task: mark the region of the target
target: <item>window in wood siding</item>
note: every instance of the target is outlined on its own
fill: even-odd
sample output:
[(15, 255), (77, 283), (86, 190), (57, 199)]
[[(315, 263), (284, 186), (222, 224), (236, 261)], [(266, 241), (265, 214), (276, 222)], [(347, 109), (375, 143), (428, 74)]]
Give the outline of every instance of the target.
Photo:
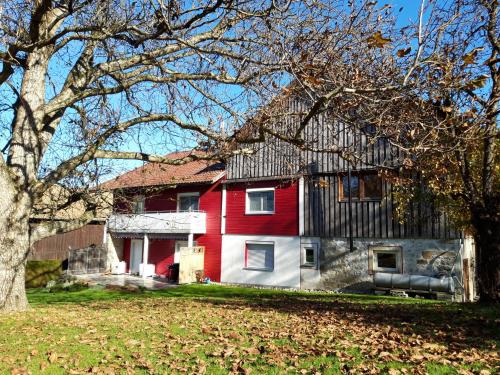
[(198, 192), (194, 192), (192, 193), (179, 193), (177, 196), (177, 211), (180, 212), (184, 212), (188, 211), (190, 212), (199, 210), (199, 194)]
[(273, 214), (275, 209), (275, 201), (274, 188), (266, 188), (262, 189), (246, 189), (246, 214)]
[(143, 196), (137, 196), (134, 198), (133, 207), (133, 213), (138, 214), (144, 213), (145, 209), (145, 197)]
[(382, 187), (381, 180), (377, 173), (378, 172), (351, 172), (350, 187), (347, 173), (339, 175), (339, 199), (346, 202), (349, 198), (349, 189), (351, 193), (352, 200), (381, 200), (382, 196)]

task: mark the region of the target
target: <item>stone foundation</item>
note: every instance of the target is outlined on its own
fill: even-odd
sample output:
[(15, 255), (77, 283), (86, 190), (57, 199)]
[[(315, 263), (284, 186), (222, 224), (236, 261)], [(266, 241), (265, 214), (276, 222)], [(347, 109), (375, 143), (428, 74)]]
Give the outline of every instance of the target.
[(315, 274), (311, 276), (311, 271), (301, 272), (301, 288), (306, 289), (339, 289), (345, 291), (368, 291), (374, 288), (373, 282), (372, 259), (369, 248), (380, 246), (393, 246), (401, 248), (402, 268), (402, 274), (415, 274), (436, 277), (449, 274), (453, 268), (453, 273), (461, 277), (461, 258), (457, 255), (460, 250), (460, 240), (408, 239), (390, 239), (386, 240), (356, 239), (353, 245), (353, 251), (350, 252), (348, 239), (322, 238), (319, 257), (319, 267)]

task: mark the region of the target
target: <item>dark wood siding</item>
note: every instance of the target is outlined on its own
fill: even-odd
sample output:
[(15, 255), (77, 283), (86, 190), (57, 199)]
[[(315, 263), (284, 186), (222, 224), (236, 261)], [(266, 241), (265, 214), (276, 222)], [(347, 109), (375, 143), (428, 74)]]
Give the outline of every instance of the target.
[[(288, 143), (269, 136), (263, 144), (241, 145), (241, 149), (250, 150), (254, 153), (242, 153), (231, 158), (227, 164), (227, 181), (260, 179), (302, 175), (307, 177), (304, 195), (305, 214), (305, 235), (327, 237), (349, 237), (349, 216), (348, 203), (339, 201), (337, 174), (348, 171), (349, 163), (352, 171), (373, 170), (384, 168), (394, 169), (402, 164), (403, 155), (384, 138), (375, 139), (364, 131), (356, 130), (335, 118), (334, 114), (324, 113), (311, 120), (304, 130), (304, 139), (308, 149), (301, 150)], [(458, 238), (460, 233), (454, 231), (445, 215), (434, 210), (428, 205), (417, 203), (412, 204), (410, 215), (402, 225), (395, 217), (395, 208), (393, 202), (393, 187), (385, 181), (382, 188), (383, 199), (379, 201), (364, 201), (352, 203), (353, 236), (375, 238)], [(298, 126), (300, 116), (289, 116), (274, 127), (282, 134), (291, 134)], [(289, 99), (288, 105), (290, 113), (307, 112), (304, 103), (298, 100)], [(324, 150), (335, 145), (351, 153), (351, 161), (337, 152), (325, 152)], [(327, 187), (319, 187), (318, 181), (321, 177), (327, 181)], [(324, 152), (313, 152), (317, 148)]]
[(30, 260), (46, 260), (53, 259), (64, 260), (68, 258), (68, 253), (69, 249), (77, 249), (86, 248), (92, 245), (100, 246), (103, 242), (104, 230), (104, 224), (89, 224), (81, 228), (70, 232), (69, 232), (45, 238), (37, 242), (32, 246), (32, 250), (29, 257)]
[[(364, 238), (459, 238), (459, 233), (453, 230), (445, 215), (434, 210), (431, 206), (424, 203), (412, 204), (409, 216), (404, 224), (397, 220), (392, 202), (392, 188), (390, 183), (383, 181), (382, 186), (383, 198), (379, 201), (352, 201), (352, 223), (353, 237)], [(338, 175), (319, 175), (307, 179), (305, 183), (305, 236), (334, 237), (349, 237), (349, 202), (339, 200), (338, 191)]]
[[(332, 145), (351, 153), (351, 169), (372, 169), (378, 167), (393, 167), (401, 163), (401, 157), (396, 148), (390, 145), (388, 141), (382, 138), (375, 140), (368, 134), (360, 130), (356, 130), (342, 122), (337, 120), (325, 113), (313, 118), (304, 129), (303, 137), (307, 146), (303, 151), (285, 141), (269, 136), (263, 143), (241, 145), (241, 149), (245, 149), (252, 152), (236, 155), (227, 162), (227, 180), (280, 176), (292, 176), (302, 173), (328, 173), (348, 170), (349, 161), (338, 152), (330, 152), (325, 150), (331, 149)], [(275, 130), (282, 134), (289, 135), (297, 128), (299, 116), (284, 119)], [(295, 101), (290, 103), (290, 112), (297, 113), (307, 111), (303, 104)]]

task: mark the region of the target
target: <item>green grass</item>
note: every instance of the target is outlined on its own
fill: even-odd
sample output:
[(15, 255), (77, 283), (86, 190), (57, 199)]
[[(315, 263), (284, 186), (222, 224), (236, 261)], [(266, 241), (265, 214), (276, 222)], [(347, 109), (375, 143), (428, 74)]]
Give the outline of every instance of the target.
[(99, 289), (51, 293), (43, 289), (29, 290), (28, 297), (33, 308), (29, 312), (0, 316), (0, 373), (39, 373), (56, 374), (97, 372), (102, 373), (203, 373), (218, 374), (247, 372), (272, 374), (291, 373), (311, 373), (334, 374), (351, 372), (452, 374), (461, 371), (492, 371), (498, 359), (495, 348), (499, 346), (497, 320), (500, 308), (378, 296), (296, 292), (211, 285), (187, 285), (158, 291), (124, 292)]
[(205, 298), (225, 300), (230, 299), (240, 299), (257, 302), (276, 298), (283, 299), (289, 298), (296, 299), (329, 301), (334, 300), (365, 304), (407, 304), (414, 305), (443, 303), (434, 300), (416, 299), (358, 294), (334, 294), (319, 292), (315, 293), (303, 292), (295, 292), (284, 290), (262, 289), (241, 287), (198, 284), (190, 284), (167, 289), (134, 293), (101, 289), (89, 289), (76, 292), (69, 292), (51, 293), (44, 288), (27, 290), (28, 298), (32, 305), (43, 305), (77, 303), (112, 300), (146, 298), (150, 297), (185, 298)]
[(49, 281), (58, 279), (63, 273), (61, 260), (33, 260), (27, 262), (26, 269), (26, 288), (33, 288), (44, 287)]

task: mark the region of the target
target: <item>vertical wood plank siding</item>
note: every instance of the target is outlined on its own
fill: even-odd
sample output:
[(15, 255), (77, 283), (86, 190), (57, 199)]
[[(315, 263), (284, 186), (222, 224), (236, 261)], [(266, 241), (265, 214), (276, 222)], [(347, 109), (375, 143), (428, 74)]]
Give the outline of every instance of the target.
[[(412, 213), (405, 223), (401, 223), (397, 220), (392, 203), (392, 191), (390, 183), (383, 181), (383, 197), (381, 201), (352, 201), (353, 237), (364, 238), (439, 238), (444, 239), (457, 238), (461, 235), (453, 230), (445, 215), (434, 210), (424, 203), (414, 203)], [(349, 213), (347, 201), (338, 201), (338, 177), (334, 175), (322, 175), (308, 178), (305, 184), (305, 236), (336, 237), (349, 237)], [(417, 216), (415, 212), (420, 212)]]
[(49, 260), (51, 259), (64, 260), (68, 258), (68, 254), (69, 248), (76, 249), (86, 248), (92, 245), (101, 246), (103, 242), (104, 230), (104, 224), (88, 224), (82, 228), (62, 234), (60, 234), (48, 237), (36, 242), (33, 246), (28, 259), (31, 260)]
[[(349, 237), (349, 211), (347, 202), (339, 202), (337, 173), (347, 172), (349, 161), (334, 152), (314, 152), (308, 149), (302, 150), (286, 142), (269, 137), (265, 142), (240, 147), (252, 150), (252, 154), (236, 155), (227, 162), (227, 181), (301, 175), (309, 176), (305, 186), (305, 236)], [(382, 189), (383, 197), (382, 201), (352, 202), (353, 233), (354, 237), (386, 238), (457, 238), (461, 235), (453, 229), (445, 215), (422, 203), (414, 203), (408, 221), (402, 224), (394, 217), (393, 190), (389, 183), (384, 182)], [(357, 156), (351, 163), (351, 170), (373, 170), (379, 168), (393, 168), (401, 165), (404, 156), (386, 140), (381, 138), (373, 142), (368, 135), (360, 130), (355, 131), (348, 125), (338, 121), (325, 113), (311, 120), (304, 130), (304, 140), (309, 147), (315, 149), (336, 145), (347, 150), (357, 149)], [(290, 134), (298, 127), (298, 116), (288, 116), (275, 126), (282, 132)], [(292, 113), (305, 112), (306, 108), (303, 102), (289, 98), (288, 105)], [(328, 182), (328, 187), (319, 187), (318, 180), (323, 179)]]

